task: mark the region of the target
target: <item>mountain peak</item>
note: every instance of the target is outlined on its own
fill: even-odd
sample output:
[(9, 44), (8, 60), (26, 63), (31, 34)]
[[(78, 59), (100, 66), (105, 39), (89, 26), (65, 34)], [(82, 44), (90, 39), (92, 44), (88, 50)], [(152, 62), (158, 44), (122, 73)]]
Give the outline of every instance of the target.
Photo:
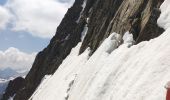
[[(162, 18), (162, 16), (168, 12), (161, 10), (166, 8), (162, 7), (168, 0), (164, 1), (164, 0), (91, 0), (75, 0), (75, 2), (71, 8), (69, 8), (63, 19), (58, 27), (55, 35), (51, 40), (48, 46), (42, 51), (38, 53), (31, 69), (25, 79), (25, 84), (23, 88), (17, 91), (14, 97), (14, 100), (28, 100), (29, 98), (32, 100), (73, 100), (122, 100), (123, 98), (126, 100), (133, 100), (131, 99), (140, 100), (141, 98), (144, 100), (155, 100), (163, 97), (164, 94), (157, 95), (159, 89), (163, 93), (163, 90), (159, 84), (163, 85), (168, 79), (163, 79), (160, 81), (162, 77), (169, 77), (167, 65), (169, 64), (166, 55), (167, 51), (170, 50), (168, 46), (169, 44), (168, 40), (169, 38), (168, 32), (165, 27), (161, 28), (157, 23), (158, 18)], [(162, 23), (168, 25), (164, 20), (166, 19), (161, 19)], [(158, 90), (153, 90), (156, 86), (158, 86)], [(141, 88), (148, 93), (141, 92)], [(44, 78), (46, 75), (50, 75), (50, 77)], [(160, 42), (164, 42), (163, 46)], [(166, 76), (162, 74), (166, 72)]]

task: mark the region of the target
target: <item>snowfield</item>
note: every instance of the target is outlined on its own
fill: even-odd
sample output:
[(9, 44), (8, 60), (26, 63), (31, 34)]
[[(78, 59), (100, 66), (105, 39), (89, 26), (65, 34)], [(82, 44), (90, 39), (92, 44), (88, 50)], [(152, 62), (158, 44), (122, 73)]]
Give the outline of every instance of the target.
[(118, 34), (114, 33), (109, 36), (91, 57), (89, 57), (89, 48), (82, 54), (78, 56), (78, 54), (81, 43), (80, 43), (73, 49), (71, 53), (63, 62), (57, 71), (52, 75), (45, 78), (30, 99), (31, 100), (165, 100), (166, 94), (165, 84), (170, 80), (170, 19), (170, 5), (169, 7), (170, 0), (165, 0), (161, 7), (161, 15), (158, 20), (158, 24), (166, 30), (162, 35), (157, 38), (153, 39), (149, 41), (141, 42), (140, 44), (132, 46), (133, 42), (133, 36), (127, 31), (123, 38), (124, 42), (120, 47), (119, 45), (121, 37)]

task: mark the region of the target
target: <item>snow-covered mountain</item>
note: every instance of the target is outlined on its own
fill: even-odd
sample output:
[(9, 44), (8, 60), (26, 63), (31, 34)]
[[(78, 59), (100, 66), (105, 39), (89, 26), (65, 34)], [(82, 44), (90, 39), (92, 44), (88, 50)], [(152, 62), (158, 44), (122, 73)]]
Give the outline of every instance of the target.
[(170, 82), (170, 53), (169, 55), (170, 47), (170, 5), (170, 0), (103, 0), (75, 0), (73, 6), (69, 9), (58, 28), (56, 34), (52, 39), (50, 43), (43, 51), (39, 52), (31, 69), (25, 79), (24, 86), (16, 92), (15, 90), (14, 100), (165, 100), (167, 90), (164, 87), (169, 80)]
[(34, 93), (30, 99), (31, 100), (165, 100), (166, 94), (165, 84), (170, 80), (170, 44), (170, 8), (169, 6), (170, 0), (166, 0), (161, 7), (162, 14), (158, 20), (159, 25), (166, 30), (162, 35), (157, 38), (153, 39), (149, 41), (142, 42), (136, 45), (129, 47), (132, 43), (132, 36), (125, 34), (124, 44), (120, 45), (117, 49), (115, 48), (119, 42), (118, 34), (114, 33), (108, 37), (91, 57), (89, 57), (89, 48), (82, 54), (78, 56), (80, 45), (73, 49), (70, 55), (66, 58), (57, 71), (53, 75), (42, 81), (39, 87)]

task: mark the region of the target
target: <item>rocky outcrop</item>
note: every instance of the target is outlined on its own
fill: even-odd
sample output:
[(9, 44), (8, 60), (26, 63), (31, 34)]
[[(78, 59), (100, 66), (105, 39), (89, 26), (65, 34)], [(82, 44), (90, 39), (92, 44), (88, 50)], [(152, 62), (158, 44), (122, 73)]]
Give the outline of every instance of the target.
[[(15, 95), (14, 100), (27, 100), (32, 94), (40, 83), (42, 78), (46, 75), (49, 74), (53, 74), (57, 69), (62, 62), (67, 56), (70, 52), (72, 48), (76, 46), (81, 40), (81, 33), (83, 30), (84, 26), (86, 22), (84, 17), (78, 18), (81, 16), (79, 15), (86, 16), (82, 14), (83, 7), (82, 6), (84, 2), (84, 0), (76, 0), (73, 6), (69, 9), (68, 10), (65, 16), (60, 24), (57, 29), (56, 34), (52, 39), (50, 42), (50, 43), (43, 51), (39, 52), (31, 69), (25, 79), (26, 81), (26, 83), (25, 88), (17, 92), (16, 97)], [(84, 9), (85, 11), (90, 9), (90, 5), (88, 8)]]
[[(100, 45), (106, 37), (108, 37), (111, 33), (116, 32), (122, 36), (127, 31), (133, 34), (135, 39), (136, 43), (154, 38), (160, 35), (164, 30), (157, 26), (157, 20), (160, 14), (159, 7), (164, 0), (106, 0), (75, 0), (74, 4), (68, 11), (62, 21), (60, 25), (58, 26), (56, 34), (52, 39), (50, 43), (43, 51), (39, 52), (31, 69), (25, 79), (26, 83), (23, 89), (19, 90), (13, 100), (27, 100), (33, 93), (40, 83), (42, 78), (47, 74), (53, 74), (57, 69), (62, 62), (67, 56), (70, 52), (72, 48), (76, 46), (81, 40), (81, 34), (86, 24), (88, 28), (87, 34), (84, 39), (80, 51), (80, 55), (89, 46), (91, 50), (91, 56)], [(86, 2), (86, 5), (83, 9), (83, 6)]]
[(119, 8), (123, 1), (124, 0), (97, 0), (94, 5), (92, 9), (90, 11), (88, 15), (89, 19), (89, 22), (87, 26), (88, 26), (88, 31), (86, 36), (81, 47), (80, 52), (80, 53), (84, 52), (84, 50), (88, 47), (90, 47), (93, 52), (96, 50), (99, 45), (101, 40), (105, 38), (102, 37), (104, 36), (111, 21), (114, 16)]
[(5, 95), (4, 93), (3, 96), (1, 100), (7, 100), (11, 97), (13, 97), (18, 90), (22, 89), (25, 85), (25, 79), (21, 77), (17, 77), (16, 79), (12, 80), (8, 83), (8, 87), (6, 89)]
[(142, 41), (149, 40), (158, 36), (164, 31), (163, 29), (158, 27), (157, 22), (157, 20), (160, 14), (160, 12), (159, 8), (162, 3), (165, 0), (157, 0), (155, 3), (155, 0), (125, 0), (120, 7), (120, 8), (117, 12), (117, 13), (114, 18), (113, 18), (109, 28), (108, 27), (108, 32), (106, 35), (106, 36), (113, 32), (116, 32), (122, 35), (127, 31), (129, 31), (133, 34), (134, 38), (136, 41), (136, 43), (138, 43)]
[(136, 39), (136, 44), (142, 41), (149, 40), (156, 37), (160, 35), (164, 30), (157, 25), (157, 20), (160, 14), (159, 8), (162, 3), (165, 0), (156, 0), (158, 1), (152, 0), (103, 0), (98, 0), (97, 4), (96, 5), (98, 6), (93, 8), (92, 13), (90, 17), (89, 29), (84, 41), (81, 47), (80, 52), (81, 53), (88, 47), (90, 46), (92, 53), (96, 50), (106, 37), (108, 37), (111, 33), (116, 32), (119, 34), (123, 35), (124, 33), (128, 31), (133, 34), (135, 41)]

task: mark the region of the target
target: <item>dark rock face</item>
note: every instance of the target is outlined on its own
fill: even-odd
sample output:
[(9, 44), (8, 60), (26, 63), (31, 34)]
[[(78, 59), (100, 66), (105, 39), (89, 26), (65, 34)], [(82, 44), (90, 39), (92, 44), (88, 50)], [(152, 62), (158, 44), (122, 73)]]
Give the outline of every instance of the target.
[[(43, 51), (39, 52), (31, 69), (25, 79), (26, 81), (26, 85), (23, 90), (18, 91), (15, 97), (14, 96), (14, 100), (27, 100), (32, 94), (38, 86), (40, 84), (41, 80), (45, 75), (49, 74), (53, 74), (57, 69), (62, 62), (67, 56), (70, 52), (72, 48), (76, 46), (81, 40), (81, 33), (83, 30), (85, 23), (85, 17), (83, 17), (78, 21), (80, 14), (83, 16), (86, 16), (82, 14), (82, 9), (83, 9), (82, 5), (84, 1), (85, 0), (76, 0), (73, 6), (69, 9), (68, 10), (65, 16), (60, 24), (57, 29), (56, 34), (52, 39), (50, 42), (50, 43), (47, 48), (46, 47)], [(86, 7), (86, 10), (88, 10), (91, 8), (89, 6), (88, 9)]]
[(88, 18), (89, 16), (88, 30), (87, 34), (84, 40), (80, 50), (80, 53), (84, 52), (85, 49), (90, 46), (90, 47), (93, 53), (96, 49), (97, 49), (99, 45), (104, 38), (102, 37), (104, 36), (111, 21), (114, 16), (119, 8), (119, 7), (122, 3), (123, 0), (96, 0), (96, 1), (93, 7), (89, 13), (89, 14)]
[[(80, 50), (80, 54), (81, 53), (89, 46), (91, 47), (92, 53), (97, 49), (104, 39), (110, 35), (111, 33), (116, 32), (122, 35), (122, 37), (124, 33), (128, 31), (132, 33), (134, 36), (135, 41), (136, 39), (136, 43), (138, 43), (142, 41), (149, 40), (158, 36), (164, 31), (163, 29), (158, 27), (157, 24), (157, 20), (160, 14), (159, 8), (162, 3), (164, 0), (115, 0), (106, 0), (108, 1), (102, 0), (98, 0), (98, 2), (103, 2), (96, 5), (102, 9), (96, 8), (98, 9), (93, 8), (93, 10), (92, 14), (95, 13), (93, 16), (90, 16), (91, 22), (89, 23), (89, 27), (90, 27)], [(97, 13), (96, 12), (102, 12), (100, 13), (95, 14)]]
[[(133, 34), (136, 41), (136, 43), (154, 38), (160, 35), (164, 30), (157, 26), (157, 20), (160, 14), (159, 7), (164, 0), (108, 0), (75, 0), (74, 4), (68, 11), (62, 21), (60, 25), (58, 26), (56, 34), (52, 39), (50, 43), (43, 51), (39, 52), (31, 69), (25, 79), (26, 83), (23, 89), (19, 90), (13, 100), (27, 100), (33, 93), (40, 83), (42, 78), (47, 74), (53, 74), (57, 70), (59, 66), (62, 62), (67, 56), (70, 52), (72, 48), (76, 46), (81, 40), (81, 34), (86, 24), (88, 28), (87, 34), (84, 39), (82, 45), (80, 49), (80, 55), (87, 47), (91, 47), (91, 56), (103, 41), (106, 38), (112, 33), (115, 32), (119, 33), (122, 37), (126, 31), (128, 31)], [(86, 5), (83, 9), (82, 4), (86, 1)]]
[[(158, 36), (163, 32), (163, 29), (159, 28), (157, 25), (157, 20), (160, 14), (159, 8), (163, 1), (164, 0), (157, 0), (155, 3), (155, 0), (125, 0), (120, 7), (120, 8), (115, 16), (112, 20), (112, 22), (108, 30), (108, 33), (105, 35), (109, 34), (108, 35), (113, 32), (116, 32), (122, 35), (127, 31), (129, 31), (133, 34), (136, 41), (136, 43), (138, 43), (142, 41), (149, 40)], [(122, 10), (123, 9), (125, 10)]]
[(8, 87), (6, 89), (5, 95), (4, 93), (3, 96), (1, 100), (7, 100), (11, 97), (13, 97), (16, 92), (21, 89), (25, 86), (25, 79), (21, 77), (17, 77), (17, 78), (9, 82)]

